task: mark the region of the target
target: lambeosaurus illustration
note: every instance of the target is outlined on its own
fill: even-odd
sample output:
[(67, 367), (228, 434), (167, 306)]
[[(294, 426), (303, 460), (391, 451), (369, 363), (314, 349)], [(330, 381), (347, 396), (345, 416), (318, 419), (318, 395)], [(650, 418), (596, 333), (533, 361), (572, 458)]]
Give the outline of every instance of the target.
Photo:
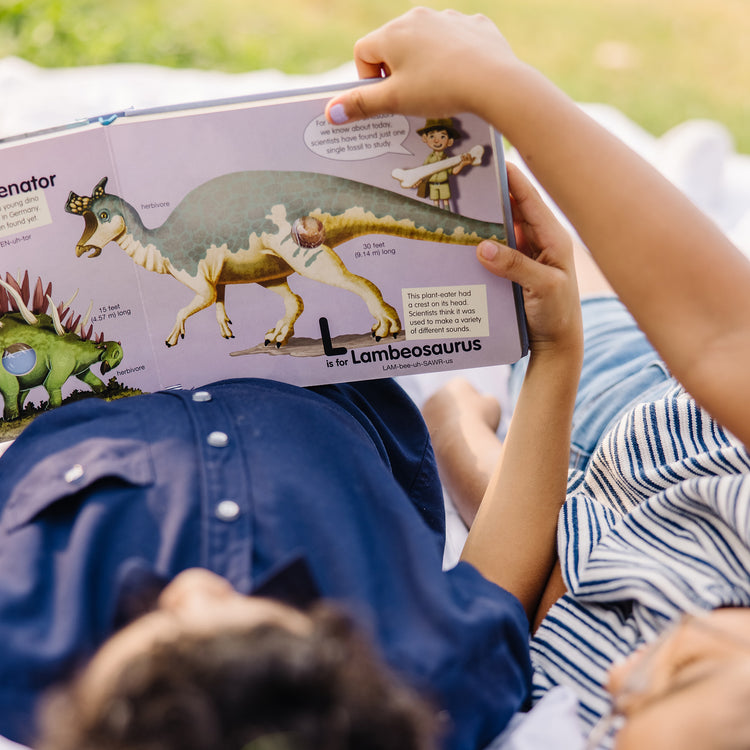
[(286, 314), (265, 334), (265, 343), (281, 346), (293, 335), (295, 322), (303, 310), (303, 299), (289, 288), (287, 278), (294, 273), (359, 294), (375, 319), (371, 334), (378, 338), (397, 334), (402, 328), (397, 310), (383, 300), (380, 290), (369, 280), (350, 272), (332, 248), (359, 235), (381, 234), (461, 244), (477, 244), (483, 237), (506, 241), (505, 227), (462, 217), (387, 190), (335, 176), (307, 172), (251, 171), (227, 174), (204, 183), (189, 193), (159, 228), (146, 229), (137, 211), (122, 198), (106, 193), (106, 176), (96, 185), (91, 196), (69, 195), (65, 210), (84, 217), (86, 226), (76, 248), (77, 256), (97, 257), (108, 242), (115, 241), (135, 262), (150, 271), (171, 275), (196, 293), (192, 301), (178, 312), (174, 327), (165, 341), (171, 347), (184, 337), (187, 317), (215, 303), (218, 325), (224, 338), (233, 337), (225, 307), (225, 285), (254, 282), (282, 296)]

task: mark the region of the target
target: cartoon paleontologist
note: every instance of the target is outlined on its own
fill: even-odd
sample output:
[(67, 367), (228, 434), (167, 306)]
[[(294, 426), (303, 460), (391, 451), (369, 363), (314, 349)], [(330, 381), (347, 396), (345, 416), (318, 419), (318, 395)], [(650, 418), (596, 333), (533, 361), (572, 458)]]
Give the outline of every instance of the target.
[[(445, 153), (457, 141), (461, 138), (461, 134), (455, 126), (451, 118), (427, 119), (424, 127), (416, 131), (432, 151), (425, 160), (424, 165), (431, 165), (445, 161), (449, 156)], [(446, 165), (440, 170), (422, 179), (417, 186), (419, 197), (429, 197), (435, 205), (450, 210), (451, 187), (450, 182), (451, 175), (457, 175), (468, 165), (472, 163), (472, 156), (467, 153), (461, 155), (458, 163), (451, 166)]]
[(462, 136), (452, 118), (427, 119), (424, 126), (416, 131), (432, 151), (421, 166), (409, 169), (393, 169), (392, 176), (400, 182), (403, 188), (417, 188), (418, 197), (431, 199), (436, 206), (450, 210), (451, 188), (450, 181), (451, 177), (458, 174), (468, 165), (481, 165), (484, 149), (481, 145), (477, 145), (459, 156), (448, 156), (447, 151)]

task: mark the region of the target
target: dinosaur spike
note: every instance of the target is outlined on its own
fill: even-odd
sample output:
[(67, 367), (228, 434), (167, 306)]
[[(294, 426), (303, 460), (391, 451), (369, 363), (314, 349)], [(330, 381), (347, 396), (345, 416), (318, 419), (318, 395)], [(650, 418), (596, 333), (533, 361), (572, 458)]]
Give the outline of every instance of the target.
[(88, 308), (82, 319), (79, 315), (79, 321), (75, 327), (74, 332), (75, 334), (80, 336), (84, 326), (88, 324), (89, 320), (93, 307), (93, 299), (89, 304)]
[(76, 291), (67, 302), (63, 303), (63, 307), (67, 309), (67, 307), (68, 309), (76, 297), (78, 293), (79, 290), (76, 290)]
[(66, 325), (67, 330), (77, 333), (78, 326), (81, 316), (79, 315), (72, 319), (74, 314), (71, 314), (72, 323), (70, 320)]
[[(9, 293), (11, 301), (11, 309), (15, 311), (19, 311), (17, 299), (20, 298), (21, 289), (15, 277), (8, 272), (6, 272), (6, 278), (4, 286)], [(15, 295), (12, 293), (15, 292)]]
[(12, 308), (9, 296), (3, 287), (0, 287), (0, 313), (10, 312)]
[(33, 294), (31, 298), (31, 302), (30, 309), (35, 313), (44, 313), (45, 301), (43, 283), (40, 276), (38, 277), (35, 285)]
[(51, 300), (52, 292), (52, 284), (53, 283), (49, 282), (45, 291), (44, 292), (44, 300), (45, 312), (48, 305), (47, 301), (48, 299), (50, 304), (54, 307), (54, 305)]
[(93, 332), (93, 324), (90, 324), (87, 329), (81, 331), (80, 337), (83, 341), (87, 341), (91, 339)]
[(55, 306), (49, 294), (47, 297), (49, 301), (50, 306), (50, 310), (55, 330), (59, 335), (65, 335), (66, 332), (62, 324), (59, 308), (55, 307)]
[[(26, 322), (31, 325), (36, 325), (38, 321), (35, 315), (28, 309), (20, 295), (20, 291), (12, 286), (11, 284), (5, 282), (0, 279), (0, 285), (2, 285), (10, 295), (14, 302), (16, 308)], [(12, 279), (8, 273), (5, 277)]]
[(58, 315), (61, 321), (65, 321), (66, 316), (70, 313), (71, 318), (73, 314), (71, 311), (70, 306), (73, 301), (77, 295), (79, 290), (76, 291), (67, 302), (61, 302), (57, 309)]
[(28, 309), (30, 298), (30, 287), (29, 274), (27, 269), (25, 272), (20, 286), (21, 290), (21, 297), (24, 304)]

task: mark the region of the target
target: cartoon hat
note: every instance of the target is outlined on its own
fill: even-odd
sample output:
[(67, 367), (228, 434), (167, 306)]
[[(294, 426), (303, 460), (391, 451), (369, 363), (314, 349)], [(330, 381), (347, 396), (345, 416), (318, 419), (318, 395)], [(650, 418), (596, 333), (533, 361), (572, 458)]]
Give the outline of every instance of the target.
[(438, 118), (436, 119), (427, 119), (425, 125), (421, 128), (417, 130), (417, 134), (421, 135), (434, 130), (445, 130), (451, 139), (460, 139), (463, 135), (454, 127), (453, 118)]

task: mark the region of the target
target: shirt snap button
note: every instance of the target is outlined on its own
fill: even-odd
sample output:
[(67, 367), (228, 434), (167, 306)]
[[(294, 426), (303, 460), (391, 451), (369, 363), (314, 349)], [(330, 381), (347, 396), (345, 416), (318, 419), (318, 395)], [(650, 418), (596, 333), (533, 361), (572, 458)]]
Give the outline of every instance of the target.
[(64, 477), (65, 482), (70, 484), (74, 483), (83, 477), (84, 473), (84, 469), (81, 464), (76, 464), (65, 472)]
[(197, 391), (192, 394), (192, 400), (199, 403), (208, 402), (212, 400), (211, 394), (207, 391), (201, 390), (203, 391)]
[(218, 503), (215, 512), (218, 519), (225, 521), (230, 521), (236, 519), (240, 514), (241, 510), (239, 504), (233, 500), (227, 499)]
[(229, 436), (225, 433), (221, 431), (213, 431), (208, 435), (207, 440), (208, 444), (213, 447), (222, 448), (227, 446), (229, 442)]

